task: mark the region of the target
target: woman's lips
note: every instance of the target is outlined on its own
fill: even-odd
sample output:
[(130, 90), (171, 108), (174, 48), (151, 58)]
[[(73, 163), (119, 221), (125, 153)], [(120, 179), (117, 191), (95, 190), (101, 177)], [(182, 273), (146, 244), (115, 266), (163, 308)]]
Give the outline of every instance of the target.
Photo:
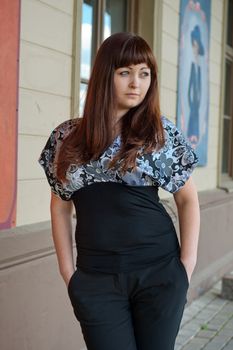
[(132, 93), (128, 93), (125, 95), (129, 96), (133, 96), (136, 97), (140, 95), (138, 94)]

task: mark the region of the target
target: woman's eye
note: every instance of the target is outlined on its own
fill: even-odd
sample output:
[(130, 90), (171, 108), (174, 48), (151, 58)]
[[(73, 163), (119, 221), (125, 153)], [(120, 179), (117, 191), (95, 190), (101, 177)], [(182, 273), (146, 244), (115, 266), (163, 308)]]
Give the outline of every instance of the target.
[[(150, 73), (148, 72), (141, 72), (139, 73), (138, 73), (140, 77), (145, 78), (145, 77), (149, 77), (150, 75)], [(130, 71), (122, 71), (118, 73), (120, 74), (119, 75), (123, 76), (127, 76), (130, 75)]]
[(143, 72), (142, 75), (143, 77), (147, 77), (151, 75), (150, 74), (149, 72)]

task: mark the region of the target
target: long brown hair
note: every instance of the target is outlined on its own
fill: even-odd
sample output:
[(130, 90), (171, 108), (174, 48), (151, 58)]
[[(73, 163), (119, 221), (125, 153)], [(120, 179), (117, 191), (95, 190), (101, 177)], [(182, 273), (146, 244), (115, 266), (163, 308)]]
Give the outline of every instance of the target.
[(117, 162), (121, 160), (121, 167), (118, 169), (124, 173), (129, 167), (135, 168), (135, 162), (139, 150), (142, 146), (145, 153), (164, 145), (164, 137), (160, 111), (158, 90), (157, 65), (155, 58), (147, 42), (141, 37), (135, 34), (123, 32), (114, 34), (109, 37), (103, 42), (98, 51), (95, 59), (88, 86), (83, 115), (79, 120), (75, 129), (64, 141), (60, 149), (58, 158), (57, 173), (58, 178), (65, 181), (65, 174), (70, 164), (85, 164), (92, 160), (96, 160), (112, 142), (112, 130), (114, 122), (114, 113), (116, 106), (114, 88), (114, 72), (117, 68), (130, 66), (132, 64), (146, 63), (151, 71), (151, 81), (150, 86), (144, 99), (139, 105), (130, 109), (122, 118), (121, 142), (121, 147), (119, 151), (110, 162), (108, 168), (116, 167)]

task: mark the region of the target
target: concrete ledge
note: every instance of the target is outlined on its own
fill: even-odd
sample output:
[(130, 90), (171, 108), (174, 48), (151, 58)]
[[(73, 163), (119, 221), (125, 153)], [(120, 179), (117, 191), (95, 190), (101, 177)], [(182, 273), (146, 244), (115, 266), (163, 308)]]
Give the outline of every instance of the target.
[(224, 299), (233, 300), (233, 271), (229, 273), (224, 275), (222, 279), (222, 286), (221, 295)]
[(55, 254), (55, 251), (51, 231), (51, 225), (50, 221), (46, 222), (43, 222), (31, 225), (27, 225), (7, 230), (0, 231), (0, 271), (8, 268), (26, 263), (35, 260)]
[[(232, 233), (233, 221), (233, 194), (221, 189), (213, 189), (215, 190), (204, 191), (198, 193), (200, 205), (201, 217), (201, 225), (198, 252), (197, 264), (193, 273), (188, 293), (188, 303), (197, 298), (210, 288), (225, 274), (233, 270), (233, 237)], [(162, 200), (162, 202), (171, 217), (176, 228), (179, 241), (180, 239), (178, 221), (178, 217), (175, 203), (172, 197), (167, 200)]]
[(0, 236), (0, 270), (4, 270), (4, 269), (19, 265), (33, 260), (54, 254), (55, 252), (51, 235), (51, 230), (49, 222), (43, 222), (38, 224), (23, 226), (8, 230), (1, 231)]
[(208, 290), (227, 272), (233, 270), (233, 250), (228, 253), (229, 254), (224, 255), (221, 259), (211, 262), (206, 266), (202, 268), (198, 262), (193, 274), (191, 280), (190, 286), (188, 292), (188, 304), (189, 304), (203, 294)]

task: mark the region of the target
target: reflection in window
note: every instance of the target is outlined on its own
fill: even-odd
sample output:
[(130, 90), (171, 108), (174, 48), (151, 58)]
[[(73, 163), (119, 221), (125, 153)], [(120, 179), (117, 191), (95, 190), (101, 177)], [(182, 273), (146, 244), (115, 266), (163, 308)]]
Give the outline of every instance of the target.
[(80, 106), (80, 115), (83, 112), (85, 99), (86, 98), (87, 84), (83, 83), (81, 83), (80, 86), (80, 102), (79, 100)]
[(95, 21), (96, 11), (97, 13), (96, 4), (96, 0), (84, 0), (82, 7), (82, 22), (81, 45), (81, 63), (80, 72), (81, 80), (80, 87), (79, 114), (82, 116), (85, 99), (88, 81), (91, 72), (93, 52), (95, 27), (94, 28)]
[(81, 79), (80, 84), (80, 89), (79, 114), (82, 116), (85, 100), (88, 81), (90, 77), (94, 55), (96, 54), (96, 49), (101, 43), (105, 39), (115, 32), (127, 31), (127, 7), (128, 1), (124, 0), (83, 0), (82, 11), (82, 22), (81, 45), (81, 60), (80, 75)]
[(104, 16), (104, 39), (111, 35), (112, 34), (117, 32), (126, 31), (126, 18), (127, 2), (124, 0), (106, 0), (106, 4)]
[(231, 172), (230, 166), (231, 167), (232, 148), (231, 144), (232, 140), (232, 94), (233, 87), (232, 85), (233, 73), (233, 64), (230, 60), (226, 59), (225, 64), (225, 95), (224, 108), (223, 131), (223, 136), (222, 159), (222, 173), (229, 174), (230, 176)]
[(233, 0), (228, 0), (228, 11), (227, 28), (227, 44), (232, 47), (233, 47)]
[(105, 39), (111, 35), (111, 16), (106, 12), (105, 11), (104, 18), (104, 39)]
[(222, 173), (228, 174), (229, 166), (229, 145), (230, 137), (229, 139), (230, 133), (230, 120), (225, 118), (224, 120), (223, 131), (223, 145), (222, 162)]
[(82, 11), (82, 17), (83, 15), (82, 24), (81, 46), (81, 78), (88, 79), (89, 79), (91, 67), (92, 50), (93, 30), (93, 19), (94, 7), (92, 4), (93, 1), (84, 1)]
[(233, 75), (232, 68), (232, 64), (230, 60), (226, 59), (225, 64), (225, 95), (224, 110), (224, 114), (228, 116), (232, 115), (231, 114), (231, 109), (232, 97), (231, 93), (232, 93), (231, 89), (231, 85), (232, 85), (230, 77)]

